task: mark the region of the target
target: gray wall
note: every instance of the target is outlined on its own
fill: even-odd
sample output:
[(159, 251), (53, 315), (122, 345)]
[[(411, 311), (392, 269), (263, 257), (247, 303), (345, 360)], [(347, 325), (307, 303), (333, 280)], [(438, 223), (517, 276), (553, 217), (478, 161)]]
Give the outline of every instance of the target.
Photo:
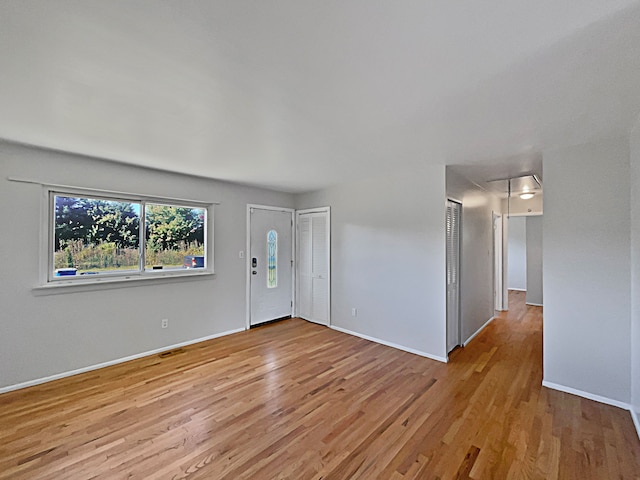
[(632, 282), (631, 287), (632, 296), (631, 335), (631, 346), (632, 358), (631, 365), (632, 393), (631, 404), (640, 422), (640, 117), (639, 117), (631, 134), (631, 269)]
[[(296, 197), (296, 207), (300, 209), (324, 206), (331, 206), (331, 270), (332, 325), (443, 359), (446, 358), (445, 249), (445, 172), (443, 166), (430, 166), (419, 170), (399, 173), (382, 178), (357, 181)], [(357, 308), (357, 316), (351, 316), (351, 308)]]
[(463, 343), (472, 336), (487, 322), (494, 316), (493, 257), (493, 211), (499, 214), (501, 206), (499, 198), (479, 188), (468, 180), (447, 168), (447, 196), (462, 202), (462, 222), (461, 235), (462, 239), (460, 277), (460, 306)]
[(526, 223), (526, 217), (518, 216), (511, 216), (506, 220), (508, 223), (508, 235), (507, 250), (508, 254), (507, 271), (507, 285), (509, 289), (520, 290), (527, 290), (527, 246)]
[(626, 138), (553, 151), (544, 153), (545, 191), (545, 213), (543, 218), (544, 314), (544, 381), (625, 402), (630, 401), (630, 305), (629, 144)]
[(534, 305), (543, 305), (543, 231), (542, 227), (543, 223), (543, 216), (527, 216), (526, 219), (526, 287), (527, 291), (526, 296), (526, 303)]
[[(246, 203), (255, 203), (293, 207), (293, 196), (209, 180), (154, 171), (86, 158), (0, 143), (0, 216), (3, 226), (0, 230), (0, 243), (2, 247), (2, 274), (0, 278), (0, 388), (137, 354), (166, 346), (245, 327), (245, 260), (239, 259), (238, 252), (246, 247)], [(45, 182), (172, 197), (221, 202), (215, 209), (215, 276), (171, 282), (140, 285), (124, 284), (116, 289), (37, 296), (32, 289), (38, 282), (40, 233), (45, 224), (40, 218), (42, 187), (6, 181), (8, 176), (33, 178)], [(169, 318), (169, 329), (160, 329), (160, 318)]]

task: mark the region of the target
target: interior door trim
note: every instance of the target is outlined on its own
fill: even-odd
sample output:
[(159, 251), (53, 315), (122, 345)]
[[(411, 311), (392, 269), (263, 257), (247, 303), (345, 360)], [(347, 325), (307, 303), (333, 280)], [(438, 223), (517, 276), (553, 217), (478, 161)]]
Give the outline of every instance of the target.
[(251, 277), (250, 273), (251, 267), (251, 213), (252, 209), (288, 212), (291, 216), (291, 256), (293, 264), (291, 270), (291, 294), (292, 304), (290, 313), (292, 317), (295, 315), (296, 307), (295, 288), (296, 284), (296, 280), (295, 247), (296, 243), (294, 219), (295, 219), (295, 209), (291, 208), (256, 204), (247, 204), (246, 215), (246, 236), (245, 259), (245, 274), (246, 284), (245, 303), (246, 307), (245, 330), (251, 329)]

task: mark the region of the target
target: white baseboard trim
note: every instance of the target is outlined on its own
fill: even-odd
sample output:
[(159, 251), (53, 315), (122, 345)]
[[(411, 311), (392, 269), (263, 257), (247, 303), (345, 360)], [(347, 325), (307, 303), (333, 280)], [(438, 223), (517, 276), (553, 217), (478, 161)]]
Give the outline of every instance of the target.
[(493, 316), (465, 341), (463, 342), (463, 346), (467, 346), (478, 334), (496, 318), (496, 316)]
[(323, 323), (323, 322), (311, 319), (305, 318), (299, 315), (298, 315), (295, 317), (292, 318), (299, 318), (304, 320), (308, 322), (323, 326), (330, 327), (329, 323)]
[(627, 403), (616, 400), (576, 389), (544, 380), (543, 379), (542, 385), (548, 388), (571, 394), (595, 401), (631, 411), (631, 405)]
[(527, 291), (526, 287), (525, 289), (519, 288), (514, 288), (508, 287), (507, 290), (510, 291), (514, 291), (525, 292)]
[(631, 406), (630, 410), (634, 425), (639, 438), (640, 438), (640, 419), (638, 416), (638, 414), (635, 409)]
[(543, 380), (542, 385), (548, 388), (560, 391), (582, 397), (601, 403), (610, 405), (627, 410), (630, 412), (638, 437), (640, 438), (640, 419), (637, 413), (631, 404), (623, 402), (587, 392), (551, 382)]
[(401, 350), (410, 353), (414, 354), (434, 360), (446, 363), (448, 362), (447, 358), (434, 355), (421, 351), (390, 342), (366, 335), (346, 329), (332, 325), (328, 327), (337, 331), (351, 335), (370, 341)]
[(583, 391), (555, 383), (543, 380), (542, 385), (548, 388), (575, 395), (601, 403), (610, 405), (627, 410), (630, 412), (638, 437), (640, 438), (640, 419), (637, 413), (631, 404), (612, 399), (602, 396)]
[(528, 302), (526, 302), (526, 305), (534, 306), (543, 307), (543, 304)]
[(33, 386), (64, 378), (91, 371), (118, 364), (178, 348), (225, 336), (240, 332), (245, 331), (245, 327), (211, 335), (175, 344), (129, 356), (89, 366), (74, 370), (61, 373), (24, 382), (17, 384), (4, 387), (0, 387), (0, 394)]

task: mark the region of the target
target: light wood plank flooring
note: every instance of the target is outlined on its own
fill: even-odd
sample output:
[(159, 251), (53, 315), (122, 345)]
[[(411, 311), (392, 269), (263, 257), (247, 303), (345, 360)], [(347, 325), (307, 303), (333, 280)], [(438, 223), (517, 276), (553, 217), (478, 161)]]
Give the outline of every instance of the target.
[(391, 479), (631, 479), (640, 478), (640, 442), (626, 411), (541, 387), (542, 308), (525, 306), (523, 292), (510, 295), (511, 311), (492, 322), (468, 347), (455, 351), (447, 365), (294, 319), (192, 346), (165, 358), (153, 356), (0, 396), (0, 479)]

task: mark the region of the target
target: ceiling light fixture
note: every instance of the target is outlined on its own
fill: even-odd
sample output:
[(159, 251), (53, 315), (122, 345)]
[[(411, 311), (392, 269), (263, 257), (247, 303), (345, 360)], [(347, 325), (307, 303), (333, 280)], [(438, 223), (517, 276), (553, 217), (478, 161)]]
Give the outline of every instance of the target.
[[(502, 192), (505, 190), (502, 190), (505, 181), (507, 183), (506, 214), (507, 218), (510, 218), (511, 214), (511, 202), (512, 194), (517, 196), (524, 200), (528, 200), (534, 197), (538, 193), (543, 194), (541, 190), (542, 186), (540, 179), (534, 174), (526, 174), (514, 177), (501, 178), (487, 181), (487, 183), (500, 182), (502, 183), (496, 187)], [(534, 183), (525, 184), (528, 179), (532, 179)], [(516, 185), (513, 185), (512, 181), (517, 181)], [(534, 189), (541, 189), (537, 191), (534, 191)], [(514, 186), (516, 190), (514, 193)]]

